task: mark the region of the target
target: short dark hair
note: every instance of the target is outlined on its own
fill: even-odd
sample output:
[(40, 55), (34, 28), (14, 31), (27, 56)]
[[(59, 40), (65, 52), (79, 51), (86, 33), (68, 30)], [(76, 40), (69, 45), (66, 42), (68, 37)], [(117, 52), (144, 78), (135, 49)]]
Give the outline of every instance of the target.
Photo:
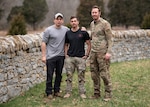
[(91, 8), (93, 9), (96, 8), (100, 11), (98, 12), (101, 12), (101, 8), (99, 6), (95, 5)]
[(75, 18), (79, 21), (77, 17), (76, 16), (72, 16), (71, 15), (70, 20), (74, 18)]

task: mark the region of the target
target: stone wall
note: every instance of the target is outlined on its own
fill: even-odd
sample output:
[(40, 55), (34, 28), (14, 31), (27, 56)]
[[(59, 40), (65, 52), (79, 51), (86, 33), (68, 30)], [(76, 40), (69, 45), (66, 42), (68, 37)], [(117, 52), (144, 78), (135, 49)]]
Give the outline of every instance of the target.
[(0, 103), (8, 101), (10, 99), (14, 98), (14, 97), (19, 95), (30, 88), (31, 87), (32, 87), (36, 84), (40, 83), (46, 79), (45, 64), (44, 65), (41, 61), (41, 52), (40, 48), (41, 40), (41, 34), (36, 34), (38, 35), (26, 35), (22, 36), (22, 35), (15, 36), (1, 37), (0, 40)]
[[(42, 33), (40, 34), (36, 34), (20, 35), (14, 36), (0, 37), (0, 103), (5, 102), (19, 95), (25, 91), (26, 91), (31, 87), (32, 87), (36, 84), (40, 83), (46, 79), (46, 70), (45, 66), (46, 65), (41, 62), (41, 51), (40, 47), (42, 35)], [(150, 58), (150, 30), (130, 30), (126, 31), (113, 31), (113, 36), (112, 40), (113, 42), (112, 53), (112, 57), (111, 62), (116, 62), (134, 60)]]
[(113, 31), (113, 35), (112, 42), (113, 40), (112, 53), (112, 57), (111, 62), (118, 62), (125, 61), (136, 60), (150, 58), (150, 30), (128, 30), (126, 31)]

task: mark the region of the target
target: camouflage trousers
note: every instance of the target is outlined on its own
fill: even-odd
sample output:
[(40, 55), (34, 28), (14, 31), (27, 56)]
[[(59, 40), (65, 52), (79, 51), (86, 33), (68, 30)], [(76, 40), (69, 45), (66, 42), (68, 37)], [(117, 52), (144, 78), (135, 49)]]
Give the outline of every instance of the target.
[(99, 95), (100, 97), (101, 78), (102, 79), (104, 83), (105, 93), (105, 97), (111, 97), (112, 95), (111, 96), (112, 92), (111, 94), (112, 89), (112, 85), (110, 77), (109, 69), (110, 65), (110, 61), (108, 59), (106, 62), (105, 57), (105, 52), (91, 52), (90, 58), (90, 62), (91, 76), (93, 81), (94, 87), (94, 95)]
[(71, 93), (72, 89), (73, 73), (74, 75), (75, 69), (77, 70), (78, 78), (78, 82), (79, 92), (80, 94), (84, 94), (85, 93), (85, 89), (84, 85), (85, 81), (85, 74), (86, 64), (86, 60), (82, 58), (76, 57), (69, 57), (65, 59), (65, 66), (67, 78), (66, 81), (67, 84), (66, 89), (66, 93)]

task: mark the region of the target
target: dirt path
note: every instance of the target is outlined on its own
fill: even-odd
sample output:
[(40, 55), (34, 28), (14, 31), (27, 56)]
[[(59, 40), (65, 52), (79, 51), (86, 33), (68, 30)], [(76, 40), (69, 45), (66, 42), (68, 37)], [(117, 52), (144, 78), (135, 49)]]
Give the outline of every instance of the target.
[(0, 36), (6, 36), (7, 34), (7, 32), (5, 31), (0, 31)]

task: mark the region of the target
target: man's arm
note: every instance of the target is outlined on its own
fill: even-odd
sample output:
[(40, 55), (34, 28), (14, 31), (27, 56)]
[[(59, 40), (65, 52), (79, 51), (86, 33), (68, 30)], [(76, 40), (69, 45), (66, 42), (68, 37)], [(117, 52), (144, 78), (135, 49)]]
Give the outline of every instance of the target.
[(46, 63), (46, 43), (44, 42), (43, 41), (41, 45), (42, 55), (42, 62)]
[(106, 38), (108, 45), (107, 54), (106, 52), (105, 59), (108, 60), (111, 58), (111, 53), (112, 41), (111, 40), (112, 36), (112, 32), (111, 27), (109, 23), (107, 23), (105, 29)]
[(87, 59), (89, 56), (91, 48), (91, 44), (90, 40), (86, 40), (87, 49), (85, 54), (86, 55), (81, 58)]
[(67, 43), (65, 43), (64, 48), (65, 53), (65, 57), (68, 57), (67, 52), (68, 52), (68, 48), (69, 44)]
[(91, 49), (91, 41), (90, 40), (86, 40), (87, 47), (86, 54), (84, 54), (88, 57), (90, 53)]

